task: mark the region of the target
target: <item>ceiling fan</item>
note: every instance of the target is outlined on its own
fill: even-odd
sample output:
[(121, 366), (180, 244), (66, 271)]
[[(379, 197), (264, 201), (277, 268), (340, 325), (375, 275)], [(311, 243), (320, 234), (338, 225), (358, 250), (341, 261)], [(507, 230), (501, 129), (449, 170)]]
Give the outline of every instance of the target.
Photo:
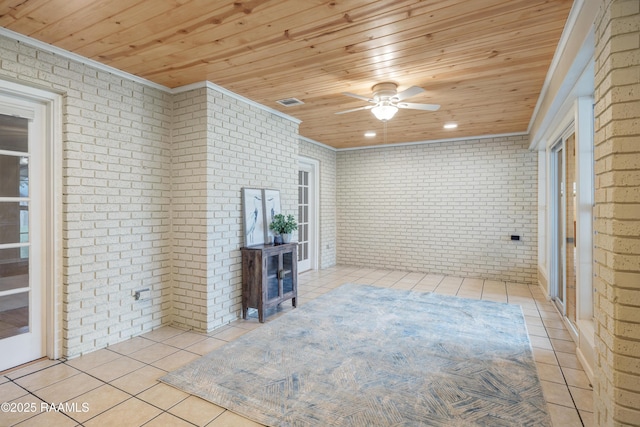
[(343, 114), (361, 110), (371, 109), (376, 118), (385, 122), (391, 119), (400, 108), (430, 111), (435, 111), (439, 109), (441, 105), (431, 104), (425, 104), (401, 102), (424, 91), (422, 88), (415, 86), (410, 87), (403, 91), (397, 93), (397, 84), (389, 82), (386, 82), (377, 84), (372, 87), (373, 97), (369, 98), (349, 92), (344, 92), (342, 94), (366, 101), (375, 105), (366, 106), (334, 113), (337, 114)]

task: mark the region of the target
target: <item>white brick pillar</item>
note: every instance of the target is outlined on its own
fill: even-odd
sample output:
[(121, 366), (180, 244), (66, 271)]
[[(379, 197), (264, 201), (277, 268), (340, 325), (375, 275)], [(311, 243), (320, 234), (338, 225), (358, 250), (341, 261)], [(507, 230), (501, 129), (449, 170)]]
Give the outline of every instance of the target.
[(207, 202), (209, 183), (208, 165), (212, 156), (209, 151), (207, 127), (208, 115), (206, 89), (200, 89), (177, 94), (174, 99), (174, 109), (172, 136), (173, 140), (172, 147), (172, 251), (173, 255), (172, 268), (172, 323), (183, 328), (208, 331), (207, 314), (208, 284), (210, 278), (208, 267), (208, 222), (211, 214)]
[(602, 426), (625, 425), (640, 425), (640, 0), (603, 0), (596, 22), (595, 129), (595, 227), (594, 250), (594, 310), (596, 329), (596, 362), (594, 379), (595, 425)]

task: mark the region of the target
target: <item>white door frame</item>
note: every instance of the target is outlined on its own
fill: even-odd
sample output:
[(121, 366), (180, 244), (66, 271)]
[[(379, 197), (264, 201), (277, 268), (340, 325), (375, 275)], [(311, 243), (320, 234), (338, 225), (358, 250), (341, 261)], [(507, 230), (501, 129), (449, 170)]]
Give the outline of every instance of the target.
[(63, 275), (62, 214), (62, 167), (63, 155), (61, 147), (62, 135), (62, 98), (60, 94), (10, 81), (0, 80), (0, 94), (20, 100), (26, 100), (41, 104), (44, 108), (43, 120), (44, 124), (45, 151), (43, 157), (43, 170), (45, 187), (42, 191), (46, 194), (43, 207), (46, 214), (41, 224), (42, 232), (41, 238), (43, 247), (42, 265), (44, 314), (44, 346), (47, 358), (56, 359), (62, 357), (62, 291)]
[(309, 243), (310, 253), (310, 269), (315, 270), (319, 268), (320, 239), (319, 228), (320, 217), (319, 214), (320, 197), (319, 184), (320, 181), (319, 176), (320, 166), (319, 161), (308, 157), (300, 156), (299, 159), (299, 168), (304, 167), (310, 170), (310, 183), (309, 187), (310, 191), (310, 199), (312, 202), (312, 208), (310, 211)]
[(595, 179), (594, 166), (593, 97), (586, 96), (576, 99), (575, 112), (576, 158), (577, 204), (577, 263), (576, 267), (577, 293), (577, 323), (584, 320), (592, 321), (593, 315), (593, 216)]
[[(565, 177), (566, 166), (564, 161), (565, 157), (564, 153), (566, 149), (565, 144), (566, 135), (564, 135), (551, 147), (551, 154), (550, 169), (551, 177), (550, 181), (551, 185), (550, 212), (550, 237), (551, 245), (550, 249), (551, 259), (549, 271), (549, 287), (550, 295), (563, 317), (566, 313), (566, 272), (564, 259), (565, 255), (566, 236), (565, 225), (564, 201), (566, 196)], [(562, 195), (558, 194), (559, 186), (562, 186), (564, 194)], [(558, 174), (558, 167), (562, 165), (562, 174)], [(562, 288), (562, 297), (559, 301), (560, 285)], [(558, 277), (562, 277), (561, 284), (558, 283)]]

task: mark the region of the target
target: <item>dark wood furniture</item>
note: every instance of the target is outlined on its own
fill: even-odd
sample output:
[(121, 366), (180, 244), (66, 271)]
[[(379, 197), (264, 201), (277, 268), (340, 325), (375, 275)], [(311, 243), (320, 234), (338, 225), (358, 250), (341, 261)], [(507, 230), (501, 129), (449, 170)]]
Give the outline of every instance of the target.
[(296, 307), (297, 291), (297, 242), (279, 245), (261, 245), (241, 248), (242, 256), (242, 317), (246, 320), (248, 308), (257, 308), (259, 320), (263, 324), (266, 310), (291, 298), (293, 307)]

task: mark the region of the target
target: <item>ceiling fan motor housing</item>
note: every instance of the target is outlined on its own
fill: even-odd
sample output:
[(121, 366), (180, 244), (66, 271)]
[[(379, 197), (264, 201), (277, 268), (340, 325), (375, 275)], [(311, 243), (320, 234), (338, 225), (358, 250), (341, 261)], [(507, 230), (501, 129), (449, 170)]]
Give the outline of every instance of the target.
[(397, 85), (394, 83), (386, 82), (377, 84), (372, 87), (373, 99), (377, 101), (388, 100), (396, 96), (397, 94)]

